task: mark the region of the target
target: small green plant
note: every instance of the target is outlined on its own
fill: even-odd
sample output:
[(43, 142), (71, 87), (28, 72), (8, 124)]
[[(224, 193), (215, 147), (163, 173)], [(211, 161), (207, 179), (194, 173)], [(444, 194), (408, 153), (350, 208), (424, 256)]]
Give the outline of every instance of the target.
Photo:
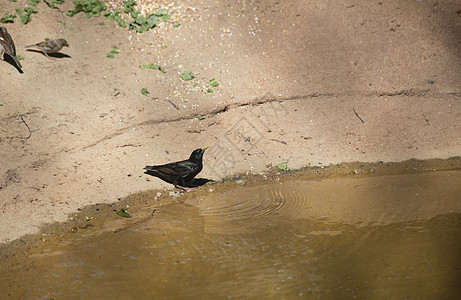
[(43, 0), (47, 5), (49, 7), (53, 9), (57, 9), (59, 8), (54, 5), (56, 4), (61, 4), (65, 1), (63, 0)]
[(123, 2), (123, 5), (125, 9), (125, 13), (127, 13), (129, 14), (136, 11), (135, 7), (136, 3), (136, 1), (134, 0), (128, 0)]
[(141, 92), (144, 96), (147, 96), (149, 94), (149, 90), (148, 92), (147, 88), (143, 88), (142, 87)]
[(106, 11), (104, 14), (105, 17), (109, 20), (115, 20), (120, 26), (124, 28), (128, 26), (126, 25), (125, 21), (122, 19), (121, 15), (121, 11), (119, 10), (117, 10), (113, 12)]
[(14, 18), (16, 18), (16, 15), (12, 15), (7, 13), (6, 14), (3, 18), (0, 19), (0, 23), (14, 23)]
[(20, 55), (17, 55), (18, 60), (24, 60), (25, 58)]
[(131, 31), (133, 29), (137, 32), (141, 33), (153, 28), (158, 25), (159, 21), (158, 17), (153, 14), (149, 15), (147, 18), (143, 16), (138, 12), (136, 12), (131, 14), (133, 18), (128, 27)]
[(29, 0), (30, 5), (36, 7), (37, 5), (40, 1), (41, 0)]
[(199, 114), (198, 116), (197, 114), (197, 119), (200, 120), (202, 120), (206, 118), (204, 117), (203, 116)]
[(181, 77), (181, 79), (186, 81), (195, 78), (191, 72), (190, 70), (185, 70), (180, 77)]
[(211, 78), (213, 79), (209, 80), (209, 82), (212, 87), (216, 87), (220, 85), (219, 84), (216, 80), (215, 78)]
[(124, 13), (131, 15), (132, 20), (128, 26), (129, 30), (134, 30), (141, 33), (153, 28), (158, 25), (160, 20), (166, 22), (171, 18), (167, 13), (167, 9), (160, 9), (159, 11), (149, 15), (150, 16), (144, 17), (140, 11), (135, 10), (136, 0), (128, 0), (123, 2), (123, 4), (125, 9)]
[(124, 208), (120, 209), (120, 210), (116, 212), (116, 214), (122, 217), (131, 218), (131, 214), (127, 211), (128, 209), (128, 208)]
[[(160, 21), (166, 22), (171, 18), (167, 13), (167, 9), (161, 9), (154, 13), (147, 16), (143, 16), (140, 11), (136, 10), (136, 0), (128, 0), (123, 2), (124, 11), (117, 10), (113, 12), (107, 11), (103, 14), (107, 19), (116, 21), (122, 27), (128, 27), (129, 30), (134, 30), (140, 33), (147, 31), (157, 26)], [(131, 17), (131, 21), (127, 24), (121, 14), (125, 14)], [(74, 0), (74, 2), (93, 1), (101, 1), (99, 0)], [(77, 10), (77, 3), (76, 8)]]
[(139, 65), (139, 68), (146, 69), (155, 69), (161, 71), (162, 73), (166, 73), (166, 72), (161, 66), (153, 64), (142, 64), (144, 65)]
[(175, 28), (179, 28), (181, 25), (181, 23), (176, 23), (172, 26)]
[(65, 22), (61, 20), (57, 22), (61, 23), (64, 28), (66, 28), (66, 22)]
[(170, 18), (170, 16), (168, 14), (166, 9), (160, 9), (160, 10), (154, 13), (153, 15), (154, 15), (160, 18), (163, 22), (167, 22)]
[(277, 165), (278, 168), (282, 171), (286, 171), (287, 169), (287, 164), (288, 162), (286, 161), (284, 162), (282, 162)]
[(121, 52), (122, 51), (117, 48), (115, 48), (113, 49), (109, 52), (106, 55), (106, 57), (110, 58), (114, 58), (114, 54), (117, 54)]
[(17, 8), (16, 11), (18, 14), (22, 24), (26, 24), (30, 22), (31, 20), (31, 15), (36, 13), (38, 12), (35, 8), (31, 7), (28, 7), (24, 9), (24, 12), (21, 11), (21, 9)]
[(67, 12), (66, 15), (72, 17), (75, 15), (80, 12), (84, 12), (87, 18), (100, 16), (102, 11), (106, 11), (106, 5), (100, 0), (74, 0), (75, 9), (74, 7), (74, 9)]

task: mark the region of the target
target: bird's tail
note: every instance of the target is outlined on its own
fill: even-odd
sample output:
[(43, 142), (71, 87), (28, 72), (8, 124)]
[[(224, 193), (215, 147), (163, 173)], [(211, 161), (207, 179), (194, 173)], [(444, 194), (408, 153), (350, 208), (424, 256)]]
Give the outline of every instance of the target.
[(156, 171), (157, 170), (155, 166), (146, 166), (144, 169), (144, 170), (149, 171)]
[(15, 62), (20, 69), (22, 69), (22, 65), (20, 63), (18, 58), (16, 57), (18, 56), (14, 56), (13, 58)]

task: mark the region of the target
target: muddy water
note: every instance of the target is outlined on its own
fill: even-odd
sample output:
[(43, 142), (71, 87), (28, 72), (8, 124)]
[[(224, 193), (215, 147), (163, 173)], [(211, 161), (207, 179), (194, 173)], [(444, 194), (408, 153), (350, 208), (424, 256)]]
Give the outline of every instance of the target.
[[(0, 294), (15, 298), (98, 299), (221, 299), (225, 298), (320, 299), (457, 299), (461, 292), (461, 171), (441, 171), (420, 174), (364, 177), (349, 176), (319, 180), (290, 179), (269, 181), (251, 186), (242, 186), (211, 192), (193, 193), (186, 197), (158, 207), (153, 218), (135, 227), (116, 233), (111, 230), (132, 223), (137, 219), (113, 220), (61, 240), (30, 249), (23, 254), (11, 255), (0, 276)], [(138, 219), (151, 214), (152, 206), (137, 212)]]

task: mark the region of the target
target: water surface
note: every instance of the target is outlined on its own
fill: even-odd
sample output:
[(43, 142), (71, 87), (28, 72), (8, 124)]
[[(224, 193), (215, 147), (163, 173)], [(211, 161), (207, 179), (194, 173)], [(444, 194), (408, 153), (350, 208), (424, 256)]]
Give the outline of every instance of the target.
[[(137, 219), (110, 220), (102, 226), (79, 232), (65, 239), (29, 250), (26, 254), (10, 257), (7, 269), (3, 268), (0, 282), (1, 294), (7, 294), (15, 298), (98, 299), (106, 298), (125, 299), (243, 299), (247, 298), (274, 299), (351, 299), (456, 299), (461, 293), (461, 171), (442, 171), (419, 174), (363, 177), (346, 176), (332, 179), (312, 180), (275, 180), (208, 193), (196, 193), (157, 208), (153, 218), (135, 227), (116, 233), (111, 230), (132, 223)], [(153, 207), (138, 211), (138, 219), (150, 214)]]

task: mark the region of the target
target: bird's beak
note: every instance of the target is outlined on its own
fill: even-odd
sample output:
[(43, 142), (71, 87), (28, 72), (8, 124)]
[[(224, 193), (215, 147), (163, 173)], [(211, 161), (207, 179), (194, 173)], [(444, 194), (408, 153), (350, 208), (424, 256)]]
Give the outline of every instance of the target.
[(205, 148), (204, 146), (204, 151), (208, 149), (209, 147), (210, 146), (206, 146)]

